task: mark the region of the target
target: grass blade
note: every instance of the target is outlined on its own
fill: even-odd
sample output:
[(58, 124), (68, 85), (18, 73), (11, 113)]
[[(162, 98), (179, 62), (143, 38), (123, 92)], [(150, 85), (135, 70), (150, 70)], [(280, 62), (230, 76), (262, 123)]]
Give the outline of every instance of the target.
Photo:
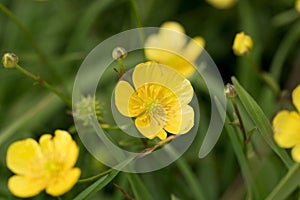
[(279, 156), (286, 166), (288, 168), (292, 167), (293, 162), (285, 150), (277, 146), (273, 139), (273, 130), (268, 118), (267, 118), (262, 110), (259, 106), (255, 101), (246, 91), (239, 83), (235, 77), (234, 78), (233, 76), (232, 81), (236, 89), (238, 95), (244, 107), (256, 126), (258, 128), (259, 132), (267, 143), (275, 153)]

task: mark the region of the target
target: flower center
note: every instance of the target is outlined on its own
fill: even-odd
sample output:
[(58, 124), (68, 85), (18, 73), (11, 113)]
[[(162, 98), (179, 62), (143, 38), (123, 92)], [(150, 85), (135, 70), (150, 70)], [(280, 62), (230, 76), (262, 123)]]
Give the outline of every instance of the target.
[(132, 116), (142, 117), (145, 125), (150, 124), (158, 126), (164, 127), (167, 122), (168, 116), (175, 112), (180, 108), (178, 100), (175, 94), (169, 89), (161, 85), (153, 83), (147, 83), (136, 89), (135, 93), (132, 94), (129, 101), (129, 111)]
[(45, 169), (47, 172), (48, 173), (52, 175), (58, 173), (61, 169), (61, 165), (56, 161), (52, 160), (45, 163)]

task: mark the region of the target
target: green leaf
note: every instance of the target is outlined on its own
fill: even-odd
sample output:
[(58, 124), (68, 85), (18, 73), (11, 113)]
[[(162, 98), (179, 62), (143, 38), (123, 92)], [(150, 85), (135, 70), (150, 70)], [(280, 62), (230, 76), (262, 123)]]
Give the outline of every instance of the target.
[[(226, 130), (228, 134), (234, 150), (234, 152), (240, 166), (242, 175), (245, 181), (249, 196), (253, 196), (251, 195), (253, 194), (254, 199), (261, 199), (257, 188), (255, 184), (253, 179), (253, 175), (250, 170), (248, 161), (244, 153), (244, 151), (241, 142), (238, 137), (238, 134), (242, 134), (241, 132), (237, 132), (233, 127), (233, 126), (229, 124), (231, 120), (230, 120), (228, 116), (226, 116), (225, 124), (224, 125)], [(215, 99), (218, 111), (221, 112), (225, 109), (221, 107), (221, 104), (216, 97)]]
[(108, 184), (116, 177), (119, 172), (118, 170), (111, 170), (113, 171), (109, 174), (105, 176), (100, 178), (100, 179), (91, 185), (74, 198), (73, 200), (85, 200), (89, 198), (90, 196), (94, 194), (100, 190)]
[(294, 164), (288, 172), (281, 180), (271, 193), (269, 195), (266, 199), (267, 200), (280, 200), (285, 199), (299, 186), (300, 174), (300, 165), (298, 164)]
[(153, 199), (146, 187), (145, 187), (143, 183), (137, 174), (129, 173), (128, 176), (129, 182), (132, 188), (134, 195), (137, 200), (153, 200)]
[(293, 162), (285, 150), (277, 146), (273, 139), (273, 132), (272, 127), (268, 119), (262, 110), (256, 102), (246, 91), (239, 83), (235, 77), (234, 78), (233, 76), (232, 81), (236, 89), (238, 95), (244, 107), (256, 126), (258, 128), (259, 132), (267, 143), (275, 153), (279, 156), (286, 166), (288, 168), (292, 167)]

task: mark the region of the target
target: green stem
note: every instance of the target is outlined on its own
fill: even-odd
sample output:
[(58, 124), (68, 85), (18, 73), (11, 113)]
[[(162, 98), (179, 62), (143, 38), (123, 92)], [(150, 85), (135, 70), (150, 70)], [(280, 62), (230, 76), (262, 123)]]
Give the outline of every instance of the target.
[(41, 61), (44, 63), (48, 64), (49, 63), (45, 55), (41, 49), (35, 41), (34, 38), (30, 32), (22, 23), (9, 9), (2, 4), (0, 2), (0, 10), (12, 21), (16, 24), (18, 28), (22, 31), (25, 36), (30, 42), (32, 46), (39, 56)]
[(239, 126), (243, 135), (244, 142), (245, 144), (248, 143), (248, 139), (246, 131), (244, 124), (242, 120), (241, 113), (240, 115), (239, 109), (236, 102), (235, 98), (233, 98), (235, 97), (231, 98), (231, 101), (235, 112), (238, 118), (239, 122)]
[(59, 91), (54, 87), (47, 82), (41, 79), (41, 77), (35, 75), (23, 68), (19, 65), (18, 64), (15, 66), (17, 70), (18, 70), (26, 76), (37, 82), (38, 84), (54, 93), (55, 94), (71, 108), (72, 107), (72, 103), (71, 103), (70, 99), (67, 98), (63, 93)]
[(123, 59), (121, 58), (117, 60), (119, 61), (118, 62), (120, 67), (119, 76), (122, 77), (125, 72)]
[(176, 162), (176, 163), (178, 167), (181, 171), (186, 179), (187, 183), (188, 182), (191, 192), (193, 193), (197, 200), (202, 200), (206, 199), (203, 194), (202, 188), (201, 185), (196, 178), (195, 175), (190, 168), (190, 167), (186, 162), (183, 157), (180, 157)]
[(18, 27), (27, 39), (37, 54), (41, 62), (42, 63), (48, 67), (49, 68), (47, 68), (57, 82), (61, 82), (62, 79), (61, 78), (59, 74), (55, 71), (53, 67), (51, 67), (51, 64), (48, 59), (46, 55), (35, 40), (33, 35), (31, 33), (17, 17), (17, 16), (12, 13), (9, 9), (2, 4), (0, 2), (0, 11), (1, 11)]
[(96, 180), (105, 175), (110, 173), (111, 171), (112, 173), (112, 169), (108, 169), (108, 170), (103, 172), (91, 177), (83, 179), (78, 180), (78, 183), (82, 183), (91, 182)]
[[(138, 11), (138, 6), (137, 8), (136, 0), (130, 0), (130, 2), (134, 15), (136, 22), (138, 28), (142, 28), (143, 26), (141, 20), (140, 15)], [(144, 45), (144, 34), (142, 29), (139, 29), (139, 38), (142, 45)]]
[(130, 2), (134, 15), (137, 25), (138, 28), (142, 28), (143, 27), (142, 24), (138, 10), (137, 5), (135, 0), (130, 0)]
[(276, 94), (274, 95), (279, 95), (280, 91), (280, 87), (279, 86), (273, 77), (268, 73), (263, 71), (256, 65), (248, 54), (245, 54), (244, 56), (246, 59), (248, 63), (249, 63), (253, 70), (262, 81)]
[(290, 169), (288, 172), (281, 180), (278, 184), (268, 196), (266, 199), (267, 200), (277, 200), (286, 199), (290, 193), (294, 191), (298, 186), (299, 185), (300, 171), (300, 165), (298, 164), (294, 164)]

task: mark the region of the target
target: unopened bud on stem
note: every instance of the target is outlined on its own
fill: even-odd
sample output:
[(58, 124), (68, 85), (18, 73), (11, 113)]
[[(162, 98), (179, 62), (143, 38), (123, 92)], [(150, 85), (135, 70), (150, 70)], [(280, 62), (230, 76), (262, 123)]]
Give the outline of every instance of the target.
[(19, 58), (13, 53), (5, 53), (2, 58), (2, 63), (5, 68), (15, 68), (19, 61)]

